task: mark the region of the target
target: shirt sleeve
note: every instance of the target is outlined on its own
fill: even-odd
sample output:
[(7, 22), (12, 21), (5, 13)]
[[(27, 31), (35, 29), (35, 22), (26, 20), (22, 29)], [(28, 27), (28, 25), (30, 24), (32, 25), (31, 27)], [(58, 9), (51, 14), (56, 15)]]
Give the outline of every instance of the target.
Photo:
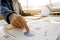
[(9, 18), (8, 20), (9, 15), (13, 13), (13, 11), (9, 10), (7, 7), (1, 6), (1, 13), (4, 18), (7, 22), (8, 23), (10, 23)]
[(8, 18), (9, 15), (13, 13), (12, 12), (14, 11), (10, 10), (9, 9), (6, 5), (6, 4), (1, 3), (1, 0), (0, 1), (0, 12), (5, 20), (8, 22), (6, 23), (10, 23), (9, 19)]

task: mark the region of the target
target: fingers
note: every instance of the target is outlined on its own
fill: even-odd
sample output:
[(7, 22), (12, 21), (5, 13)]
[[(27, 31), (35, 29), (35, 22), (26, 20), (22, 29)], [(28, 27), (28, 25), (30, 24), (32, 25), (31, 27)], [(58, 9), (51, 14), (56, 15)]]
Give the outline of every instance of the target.
[(25, 28), (27, 32), (29, 32), (29, 28), (26, 23), (25, 19), (21, 16), (17, 16), (12, 22), (11, 20), (11, 24), (18, 28), (22, 28), (21, 29)]
[(10, 23), (15, 27), (19, 26), (14, 22)]
[(22, 25), (21, 19), (20, 21), (18, 17), (16, 21), (17, 21), (17, 24), (19, 24), (19, 27), (24, 28), (23, 23)]
[(26, 24), (25, 28), (28, 33), (30, 30), (28, 26)]
[(19, 16), (19, 19), (22, 25), (23, 25), (27, 32), (29, 32), (29, 29), (25, 21), (26, 20), (22, 20), (25, 18), (20, 18)]
[(24, 22), (27, 23), (27, 22), (23, 17)]
[(19, 22), (17, 19), (13, 21), (12, 25), (13, 25), (18, 28), (21, 28), (22, 30), (23, 27)]

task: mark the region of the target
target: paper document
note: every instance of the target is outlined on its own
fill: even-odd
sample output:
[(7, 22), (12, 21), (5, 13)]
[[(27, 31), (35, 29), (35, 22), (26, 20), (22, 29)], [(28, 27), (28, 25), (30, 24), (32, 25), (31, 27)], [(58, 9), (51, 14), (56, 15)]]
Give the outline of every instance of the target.
[[(30, 29), (30, 32), (26, 32), (25, 29), (17, 29), (19, 28), (13, 29), (8, 31), (8, 33), (5, 33), (4, 30), (3, 31), (4, 26), (0, 26), (0, 30), (1, 28), (0, 32), (1, 36), (0, 34), (0, 40), (56, 40), (57, 37), (59, 32), (60, 32), (60, 26), (59, 28), (60, 24), (47, 22), (42, 21), (38, 20), (39, 21), (30, 22), (32, 23), (27, 23)], [(3, 35), (4, 34), (6, 35)]]

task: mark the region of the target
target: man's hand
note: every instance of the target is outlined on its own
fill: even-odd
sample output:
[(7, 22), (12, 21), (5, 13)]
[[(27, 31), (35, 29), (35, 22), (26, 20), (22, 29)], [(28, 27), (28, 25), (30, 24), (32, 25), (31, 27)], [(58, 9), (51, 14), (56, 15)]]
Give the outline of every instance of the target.
[(20, 15), (18, 15), (14, 13), (13, 13), (8, 17), (9, 19), (11, 24), (18, 28), (22, 28), (21, 29), (25, 28), (28, 33), (29, 31), (29, 29), (24, 18)]

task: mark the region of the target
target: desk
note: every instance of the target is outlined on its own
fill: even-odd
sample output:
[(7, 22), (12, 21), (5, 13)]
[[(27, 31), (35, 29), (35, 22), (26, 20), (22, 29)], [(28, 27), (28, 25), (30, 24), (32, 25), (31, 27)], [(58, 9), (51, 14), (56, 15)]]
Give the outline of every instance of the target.
[[(33, 33), (34, 36), (30, 37), (24, 35), (24, 30), (16, 29), (10, 30), (9, 32), (10, 34), (6, 35), (2, 35), (1, 31), (2, 31), (4, 30), (0, 30), (0, 35), (1, 33), (0, 38), (0, 40), (6, 40), (4, 39), (9, 40), (56, 40), (57, 37), (59, 32), (60, 32), (60, 22), (56, 22), (50, 21), (52, 19), (49, 19), (53, 17), (47, 17), (42, 19), (36, 20), (26, 19), (27, 21), (27, 23), (30, 29)], [(0, 29), (3, 29), (1, 28), (2, 26), (5, 27), (3, 26), (7, 24), (8, 25), (4, 20), (0, 20)], [(11, 33), (13, 35), (10, 35)], [(3, 33), (4, 33), (4, 32), (3, 31)]]

